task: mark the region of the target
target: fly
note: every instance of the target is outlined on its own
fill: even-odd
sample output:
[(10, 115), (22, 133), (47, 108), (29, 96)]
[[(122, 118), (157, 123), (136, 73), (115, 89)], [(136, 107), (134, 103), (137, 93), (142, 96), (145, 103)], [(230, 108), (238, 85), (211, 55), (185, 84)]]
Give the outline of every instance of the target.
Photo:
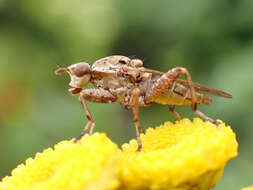
[[(203, 94), (201, 92), (209, 93), (210, 94), (227, 98), (232, 98), (232, 96), (225, 92), (196, 83), (191, 81), (191, 77), (187, 69), (183, 67), (175, 67), (165, 73), (143, 67), (143, 62), (138, 59), (131, 59), (124, 56), (116, 55), (103, 58), (96, 61), (92, 66), (85, 62), (81, 62), (71, 65), (66, 68), (60, 68), (55, 71), (55, 74), (60, 75), (66, 72), (70, 75), (71, 79), (69, 92), (72, 94), (80, 94), (78, 99), (84, 111), (88, 121), (80, 135), (73, 140), (76, 142), (87, 133), (92, 134), (95, 124), (95, 122), (86, 105), (86, 101), (101, 103), (111, 103), (118, 102), (128, 109), (132, 109), (133, 113), (133, 119), (135, 126), (138, 145), (137, 151), (141, 151), (142, 145), (140, 135), (143, 131), (139, 119), (139, 107), (151, 106), (152, 102), (169, 105), (169, 109), (178, 121), (180, 118), (179, 114), (175, 111), (175, 106), (180, 105), (187, 105), (191, 106), (193, 111), (200, 117), (205, 120), (213, 123), (219, 125), (218, 121), (214, 120), (198, 110), (197, 107), (198, 104), (209, 104), (213, 101), (210, 97)], [(89, 81), (94, 85), (95, 89), (82, 89)], [(182, 74), (185, 75), (186, 80), (178, 77)]]

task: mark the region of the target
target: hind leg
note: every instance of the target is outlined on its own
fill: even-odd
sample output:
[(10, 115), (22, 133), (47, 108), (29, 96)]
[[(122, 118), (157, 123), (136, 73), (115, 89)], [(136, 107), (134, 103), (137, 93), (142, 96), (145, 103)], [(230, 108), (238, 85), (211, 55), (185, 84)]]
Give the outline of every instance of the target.
[(161, 94), (168, 89), (179, 76), (180, 74), (184, 74), (186, 77), (187, 82), (190, 89), (192, 105), (192, 109), (194, 109), (195, 106), (196, 108), (196, 99), (195, 90), (193, 86), (192, 85), (192, 81), (189, 73), (187, 69), (182, 67), (176, 67), (163, 74), (153, 85), (147, 92), (145, 96), (145, 102), (146, 104), (151, 103), (153, 99)]
[[(194, 86), (193, 88), (191, 77), (187, 69), (182, 67), (177, 67), (170, 70), (166, 73), (161, 76), (153, 85), (150, 90), (146, 93), (145, 98), (145, 102), (146, 104), (151, 103), (154, 98), (159, 96), (160, 95), (170, 87), (173, 83), (179, 76), (180, 74), (184, 74), (186, 76), (186, 80), (190, 89), (192, 106), (192, 110), (200, 117), (205, 120), (209, 121), (217, 125), (219, 125), (219, 122), (208, 117), (203, 113), (198, 110), (197, 109), (196, 96)], [(179, 115), (174, 110), (173, 105), (170, 109), (177, 119)]]
[(197, 115), (203, 119), (212, 123), (218, 126), (220, 123), (221, 125), (221, 123), (207, 116), (203, 113), (201, 111), (197, 110), (197, 105), (195, 110), (193, 110)]

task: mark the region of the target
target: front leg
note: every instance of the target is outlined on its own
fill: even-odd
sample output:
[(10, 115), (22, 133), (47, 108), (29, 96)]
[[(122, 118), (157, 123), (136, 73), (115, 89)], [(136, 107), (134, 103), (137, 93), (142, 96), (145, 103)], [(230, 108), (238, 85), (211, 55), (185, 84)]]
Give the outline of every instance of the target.
[(108, 91), (103, 89), (85, 89), (80, 92), (80, 95), (78, 99), (83, 109), (88, 120), (88, 121), (81, 133), (80, 136), (76, 137), (74, 141), (75, 142), (76, 142), (84, 136), (88, 131), (89, 129), (89, 135), (91, 135), (92, 134), (95, 123), (95, 122), (91, 114), (90, 113), (86, 104), (86, 100), (88, 101), (102, 103), (111, 103), (116, 101), (116, 97)]
[(84, 98), (81, 97), (81, 94), (78, 99), (80, 103), (81, 104), (86, 116), (88, 120), (88, 122), (86, 124), (84, 128), (79, 136), (75, 138), (74, 143), (75, 143), (80, 139), (87, 133), (89, 128), (90, 128), (90, 130), (89, 134), (91, 135), (93, 129), (95, 124), (94, 120), (92, 116), (89, 111)]

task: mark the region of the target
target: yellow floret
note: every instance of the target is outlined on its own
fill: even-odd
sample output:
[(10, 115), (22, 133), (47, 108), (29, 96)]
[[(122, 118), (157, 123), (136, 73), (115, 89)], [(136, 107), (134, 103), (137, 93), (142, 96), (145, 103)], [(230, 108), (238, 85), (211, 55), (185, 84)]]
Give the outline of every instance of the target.
[(228, 160), (236, 156), (238, 145), (234, 134), (230, 127), (223, 124), (217, 126), (199, 119), (194, 119), (193, 123), (189, 119), (184, 119), (175, 123), (168, 122), (154, 129), (150, 128), (141, 136), (143, 147), (142, 152), (136, 152), (137, 148), (137, 144), (136, 140), (131, 140), (129, 144), (124, 144), (121, 151), (106, 135), (97, 133), (91, 136), (86, 135), (77, 144), (73, 143), (73, 140), (60, 142), (52, 149), (50, 148), (45, 150), (41, 153), (37, 153), (34, 159), (30, 158), (26, 160), (25, 164), (22, 164), (12, 171), (11, 176), (3, 178), (0, 184), (0, 190), (46, 190), (51, 189), (58, 190), (86, 190), (137, 189), (152, 189), (156, 190), (163, 189), (176, 190), (199, 189), (211, 189), (218, 181)]
[(12, 171), (12, 177), (5, 177), (0, 184), (0, 190), (65, 190), (103, 189), (115, 189), (119, 184), (116, 177), (118, 170), (118, 156), (119, 151), (116, 145), (109, 140), (106, 135), (97, 133), (91, 136), (87, 135), (76, 144), (71, 141), (63, 141), (54, 146), (54, 150), (50, 148), (43, 151), (43, 153), (37, 153), (34, 159), (28, 158), (24, 164), (22, 164)]
[(192, 122), (186, 118), (175, 123), (168, 122), (156, 128), (157, 129), (149, 128), (146, 132), (146, 134), (141, 136), (143, 147), (142, 151), (136, 154), (137, 144), (136, 140), (132, 140), (129, 144), (125, 144), (122, 146), (123, 150), (121, 157), (121, 185), (130, 189), (138, 189), (142, 188), (151, 189), (189, 189), (198, 187), (200, 189), (208, 189), (214, 186), (218, 181), (222, 175), (223, 169), (227, 162), (229, 160), (237, 155), (237, 151), (238, 145), (234, 134), (230, 127), (226, 127), (224, 123), (218, 126), (214, 125), (209, 122), (204, 122), (197, 118)]

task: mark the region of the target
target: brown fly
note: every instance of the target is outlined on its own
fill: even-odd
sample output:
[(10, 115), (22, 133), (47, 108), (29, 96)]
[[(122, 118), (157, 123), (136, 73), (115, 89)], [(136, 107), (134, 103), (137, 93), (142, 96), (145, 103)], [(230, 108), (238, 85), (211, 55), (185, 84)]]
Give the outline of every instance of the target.
[[(88, 109), (86, 102), (87, 101), (102, 103), (111, 103), (118, 102), (128, 109), (132, 109), (133, 113), (133, 120), (135, 124), (138, 147), (137, 151), (140, 151), (142, 147), (140, 136), (143, 130), (139, 121), (139, 106), (150, 106), (152, 102), (171, 105), (168, 108), (179, 121), (180, 117), (179, 115), (175, 110), (175, 105), (190, 105), (193, 111), (200, 117), (217, 125), (219, 125), (218, 121), (212, 119), (197, 109), (197, 104), (210, 104), (212, 100), (211, 98), (201, 93), (203, 92), (227, 98), (232, 98), (231, 94), (193, 82), (187, 69), (182, 67), (177, 67), (172, 69), (165, 73), (143, 67), (143, 62), (138, 59), (131, 59), (124, 56), (116, 55), (103, 58), (96, 61), (91, 68), (88, 63), (82, 62), (77, 63), (65, 68), (58, 68), (55, 72), (58, 76), (66, 72), (70, 75), (71, 79), (69, 92), (73, 94), (79, 94), (79, 101), (88, 119), (88, 121), (83, 130), (80, 136), (75, 139), (76, 142), (87, 133), (92, 134), (95, 123), (93, 118)], [(82, 89), (89, 81), (94, 85), (95, 89)], [(186, 80), (179, 78), (180, 73), (186, 76)]]

